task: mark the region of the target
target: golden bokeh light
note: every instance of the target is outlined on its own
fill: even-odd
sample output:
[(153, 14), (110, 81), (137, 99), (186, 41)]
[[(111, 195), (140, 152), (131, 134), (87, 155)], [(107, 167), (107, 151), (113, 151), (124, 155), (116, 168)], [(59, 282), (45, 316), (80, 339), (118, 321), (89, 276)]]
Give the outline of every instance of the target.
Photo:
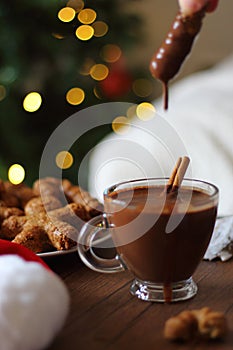
[(92, 9), (88, 8), (81, 10), (78, 15), (78, 19), (81, 23), (86, 24), (90, 24), (94, 22), (97, 16), (96, 12)]
[(76, 13), (74, 9), (71, 7), (65, 7), (61, 9), (58, 13), (58, 18), (63, 22), (68, 22), (72, 21), (75, 17)]
[(156, 110), (154, 106), (150, 103), (148, 102), (144, 102), (142, 103), (141, 103), (137, 106), (136, 111), (137, 117), (142, 120), (145, 121), (149, 120), (155, 117)]
[(72, 8), (77, 12), (81, 11), (84, 7), (84, 1), (80, 0), (69, 0), (67, 3), (67, 7), (71, 7)]
[(96, 85), (93, 90), (94, 95), (99, 99), (101, 100), (103, 97), (98, 87)]
[(128, 118), (124, 116), (119, 116), (115, 118), (112, 123), (112, 130), (117, 134), (123, 134), (127, 133), (130, 127)]
[(33, 112), (37, 111), (40, 107), (42, 102), (42, 98), (40, 94), (37, 92), (30, 92), (24, 99), (23, 104), (23, 108), (28, 112)]
[(103, 47), (100, 53), (104, 61), (111, 63), (116, 62), (121, 56), (122, 52), (119, 46), (118, 46), (114, 44), (108, 44), (104, 46)]
[(152, 92), (152, 82), (147, 79), (145, 79), (141, 78), (143, 79), (138, 79), (133, 82), (132, 89), (135, 94), (140, 97), (145, 97), (149, 96)]
[(136, 104), (131, 106), (127, 109), (127, 110), (126, 114), (129, 120), (133, 119), (136, 115), (137, 104), (136, 106)]
[(64, 39), (64, 36), (59, 33), (52, 33), (52, 36), (57, 39), (62, 40), (60, 39)]
[(109, 72), (109, 70), (107, 66), (103, 64), (96, 64), (91, 68), (90, 73), (91, 77), (95, 80), (99, 81), (103, 80), (108, 76)]
[(87, 57), (79, 71), (81, 75), (82, 75), (86, 76), (90, 74), (91, 67), (96, 63), (92, 60), (94, 59), (88, 58)]
[(105, 35), (108, 31), (108, 26), (105, 22), (101, 21), (97, 21), (93, 23), (92, 26), (94, 30), (94, 36), (97, 37), (101, 37)]
[(94, 34), (94, 30), (92, 26), (88, 25), (80, 25), (76, 30), (75, 35), (76, 33), (77, 38), (84, 41), (88, 40), (92, 38)]
[(0, 101), (2, 101), (6, 96), (6, 88), (2, 85), (0, 85)]
[(71, 167), (73, 163), (73, 157), (71, 153), (67, 151), (60, 151), (56, 156), (56, 164), (59, 168), (63, 169), (67, 169)]
[(19, 164), (14, 164), (9, 168), (8, 173), (8, 178), (11, 183), (16, 185), (22, 183), (25, 177), (25, 171), (23, 167)]
[(67, 92), (66, 97), (67, 102), (71, 104), (72, 105), (78, 105), (82, 103), (85, 98), (85, 92), (80, 88), (76, 87), (71, 89)]

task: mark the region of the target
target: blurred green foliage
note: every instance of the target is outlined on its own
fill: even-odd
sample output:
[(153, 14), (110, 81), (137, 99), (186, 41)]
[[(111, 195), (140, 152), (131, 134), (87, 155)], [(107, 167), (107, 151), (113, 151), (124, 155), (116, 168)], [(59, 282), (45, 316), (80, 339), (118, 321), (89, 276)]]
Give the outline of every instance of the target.
[[(20, 163), (26, 170), (26, 183), (31, 184), (38, 176), (39, 162), (45, 143), (55, 128), (65, 119), (80, 109), (96, 104), (110, 101), (104, 94), (100, 99), (95, 96), (93, 89), (97, 83), (89, 76), (80, 75), (80, 70), (86, 59), (90, 58), (101, 64), (100, 49), (107, 43), (119, 45), (124, 55), (136, 46), (141, 37), (141, 30), (143, 23), (139, 17), (124, 11), (124, 1), (118, 0), (106, 0), (84, 1), (86, 8), (91, 7), (97, 12), (98, 20), (105, 21), (109, 27), (109, 31), (105, 36), (84, 41), (78, 40), (74, 33), (79, 24), (77, 17), (71, 22), (65, 24), (57, 18), (58, 11), (66, 5), (66, 1), (56, 0), (23, 0), (19, 1), (11, 0), (0, 0), (0, 86), (5, 92), (5, 96), (0, 97), (0, 177), (6, 180), (8, 167), (14, 163)], [(90, 138), (82, 138), (78, 154), (78, 163), (89, 149), (95, 145), (104, 135), (110, 131), (110, 126), (105, 126)], [(41, 94), (43, 102), (39, 110), (31, 113), (25, 111), (22, 104), (25, 96), (32, 91), (36, 91)], [(78, 106), (69, 105), (65, 98), (66, 92), (71, 88), (77, 85), (85, 91), (86, 97), (83, 103)], [(148, 72), (130, 68), (130, 63), (126, 61), (126, 66), (133, 79), (145, 77)], [(121, 101), (140, 102), (139, 98), (130, 92), (116, 98)], [(68, 169), (66, 176), (73, 177), (72, 169)], [(57, 39), (57, 34), (63, 39)]]

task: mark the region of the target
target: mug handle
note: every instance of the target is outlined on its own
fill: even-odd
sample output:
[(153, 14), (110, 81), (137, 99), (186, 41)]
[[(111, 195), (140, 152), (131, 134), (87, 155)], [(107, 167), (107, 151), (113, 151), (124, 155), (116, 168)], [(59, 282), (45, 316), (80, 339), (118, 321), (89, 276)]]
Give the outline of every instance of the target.
[(108, 224), (104, 214), (95, 217), (90, 220), (84, 224), (82, 228), (78, 237), (78, 244), (77, 249), (80, 257), (84, 264), (91, 269), (98, 272), (107, 273), (114, 273), (124, 271), (126, 268), (121, 261), (118, 255), (113, 258), (109, 259), (100, 257), (93, 251), (94, 246), (94, 242), (96, 235), (102, 231), (108, 231)]

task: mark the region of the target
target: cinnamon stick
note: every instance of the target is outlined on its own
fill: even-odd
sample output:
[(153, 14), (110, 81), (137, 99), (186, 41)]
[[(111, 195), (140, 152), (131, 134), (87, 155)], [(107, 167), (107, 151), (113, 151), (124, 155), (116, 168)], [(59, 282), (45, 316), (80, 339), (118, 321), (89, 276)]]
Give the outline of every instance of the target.
[(190, 159), (186, 156), (182, 157), (179, 157), (170, 177), (167, 184), (167, 193), (172, 192), (176, 192), (179, 188), (180, 187), (187, 169), (190, 161)]
[(177, 172), (182, 160), (182, 157), (179, 157), (173, 170), (169, 179), (167, 183), (167, 184), (166, 188), (168, 194), (172, 188)]

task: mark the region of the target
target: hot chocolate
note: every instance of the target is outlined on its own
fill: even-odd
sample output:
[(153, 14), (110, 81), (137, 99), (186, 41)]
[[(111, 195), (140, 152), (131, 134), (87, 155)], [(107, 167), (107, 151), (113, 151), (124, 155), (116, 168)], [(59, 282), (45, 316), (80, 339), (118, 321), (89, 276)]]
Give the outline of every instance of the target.
[[(133, 180), (120, 183), (107, 188), (104, 193), (104, 213), (88, 222), (80, 231), (79, 238), (78, 252), (83, 262), (89, 267), (98, 272), (113, 273), (129, 269), (135, 277), (130, 288), (132, 294), (143, 300), (161, 302), (170, 302), (190, 299), (197, 294), (197, 286), (191, 277), (205, 253), (213, 231), (217, 212), (218, 198), (218, 189), (214, 185), (200, 180), (184, 179), (182, 175), (186, 166), (183, 158), (169, 178), (157, 178)], [(99, 257), (94, 248), (103, 247), (115, 247), (117, 253), (115, 257), (107, 258)]]
[[(210, 202), (208, 194), (200, 190), (186, 187), (181, 187), (178, 196), (173, 193), (167, 194), (163, 187), (158, 187), (150, 188), (149, 193), (147, 187), (139, 187), (123, 191), (113, 192), (109, 199), (112, 202), (116, 202), (114, 212), (113, 203), (111, 203), (111, 213), (107, 215), (109, 223), (115, 228), (112, 234), (119, 256), (138, 279), (154, 283), (161, 283), (168, 286), (172, 283), (190, 278), (204, 255), (211, 237), (215, 222), (217, 211), (217, 206), (216, 202)], [(134, 240), (132, 231), (129, 233), (130, 223), (137, 218), (137, 229), (143, 233)], [(166, 233), (172, 211), (172, 216), (174, 220), (174, 228), (171, 233)], [(119, 203), (122, 207), (123, 202), (128, 203), (123, 209), (119, 210)], [(108, 214), (108, 200), (106, 200), (106, 211)], [(144, 229), (150, 223), (150, 228)], [(132, 235), (128, 241), (127, 235)]]

